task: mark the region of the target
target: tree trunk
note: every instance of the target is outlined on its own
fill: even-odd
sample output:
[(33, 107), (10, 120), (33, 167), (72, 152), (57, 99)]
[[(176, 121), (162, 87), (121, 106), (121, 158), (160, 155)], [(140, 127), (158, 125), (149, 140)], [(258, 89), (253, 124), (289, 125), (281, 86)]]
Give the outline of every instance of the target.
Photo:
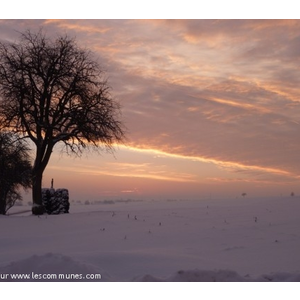
[(0, 190), (0, 214), (5, 215), (6, 213), (6, 198)]
[(8, 190), (5, 186), (1, 186), (0, 191), (0, 214), (5, 215), (6, 215), (7, 207), (7, 202), (6, 202), (7, 200)]
[(43, 141), (41, 141), (40, 145), (37, 146), (36, 158), (35, 161), (32, 173), (32, 198), (33, 202), (32, 213), (35, 215), (42, 215), (45, 211), (42, 201), (42, 181), (43, 173), (49, 161), (52, 151), (54, 144), (49, 142), (48, 141), (48, 146), (45, 140), (43, 145)]
[(41, 215), (45, 212), (42, 201), (42, 183), (43, 171), (39, 170), (38, 171), (34, 170), (33, 169), (33, 174), (32, 193), (32, 201), (33, 199), (32, 213), (35, 215)]

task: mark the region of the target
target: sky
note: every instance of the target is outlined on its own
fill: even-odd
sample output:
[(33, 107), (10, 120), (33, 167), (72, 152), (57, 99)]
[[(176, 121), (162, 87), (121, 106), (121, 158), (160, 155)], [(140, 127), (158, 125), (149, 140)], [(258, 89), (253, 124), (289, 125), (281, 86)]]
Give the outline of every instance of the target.
[(61, 19), (55, 20), (33, 19), (1, 19), (0, 24), (0, 41), (18, 41), (19, 33), (27, 29), (34, 31), (42, 28), (51, 38), (64, 33), (76, 38), (78, 45), (92, 51), (106, 73), (113, 97), (121, 105), (122, 119), (127, 131), (125, 144), (115, 145), (113, 153), (101, 153), (85, 152), (81, 158), (69, 157), (57, 147), (45, 172), (43, 186), (48, 188), (53, 177), (55, 187), (69, 188), (71, 198), (79, 200), (132, 199), (190, 199), (240, 197), (242, 193), (247, 193), (247, 197), (300, 194), (300, 139), (300, 21), (291, 19), (146, 19)]

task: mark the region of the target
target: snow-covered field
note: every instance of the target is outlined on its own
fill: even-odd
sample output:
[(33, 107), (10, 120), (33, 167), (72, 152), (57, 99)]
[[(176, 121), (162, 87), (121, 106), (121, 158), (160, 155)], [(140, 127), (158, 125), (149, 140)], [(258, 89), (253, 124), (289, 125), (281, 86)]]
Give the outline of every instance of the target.
[(13, 274), (28, 274), (19, 281), (111, 281), (115, 282), (142, 281), (226, 281), (274, 281), (300, 281), (300, 197), (263, 198), (257, 199), (246, 198), (217, 200), (179, 201), (108, 201), (89, 205), (71, 203), (70, 214), (34, 216), (27, 213), (14, 214), (31, 208), (27, 206), (14, 207), (8, 216), (0, 216), (0, 267), (1, 281), (18, 281), (12, 277)]
[[(21, 273), (25, 274), (33, 272), (40, 274), (102, 274), (98, 281), (300, 281), (300, 198), (296, 197), (261, 199), (251, 199), (246, 197), (242, 199), (226, 200), (172, 201), (111, 201), (87, 205), (71, 204), (70, 214), (56, 215), (33, 216), (28, 213), (20, 214), (13, 214), (14, 212), (26, 210), (27, 206), (15, 207), (10, 211), (11, 216), (0, 216), (0, 274)], [(39, 279), (29, 278), (33, 281)], [(72, 278), (78, 280), (84, 278)]]

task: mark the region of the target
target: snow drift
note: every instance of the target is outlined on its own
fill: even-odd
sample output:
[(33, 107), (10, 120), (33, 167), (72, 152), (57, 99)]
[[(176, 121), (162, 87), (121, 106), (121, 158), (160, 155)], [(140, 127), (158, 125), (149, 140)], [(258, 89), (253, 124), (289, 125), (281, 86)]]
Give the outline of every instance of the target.
[(257, 278), (252, 278), (249, 275), (243, 276), (240, 275), (234, 271), (228, 270), (213, 270), (215, 271), (207, 270), (187, 270), (185, 271), (181, 270), (166, 279), (154, 277), (150, 275), (147, 275), (140, 278), (137, 278), (133, 281), (150, 282), (300, 282), (300, 273), (296, 274), (282, 273), (275, 273), (267, 275), (263, 275)]
[[(100, 270), (96, 266), (75, 260), (70, 257), (60, 254), (48, 253), (44, 255), (34, 255), (26, 259), (12, 262), (4, 267), (0, 268), (1, 277), (2, 281), (14, 282), (15, 281), (29, 282), (44, 281), (52, 282), (79, 281), (96, 281), (100, 282), (115, 281), (105, 272)], [(261, 276), (257, 278), (252, 278), (248, 275), (242, 276), (236, 272), (231, 270), (199, 270), (180, 270), (171, 276), (165, 278), (161, 278), (150, 275), (140, 276), (129, 281), (140, 282), (300, 282), (300, 273), (296, 274), (282, 273), (275, 273)]]
[(1, 281), (48, 281), (52, 282), (71, 281), (110, 281), (109, 276), (103, 272), (102, 272), (96, 267), (92, 265), (75, 260), (70, 257), (63, 255), (51, 253), (48, 253), (44, 255), (35, 255), (23, 260), (12, 262), (4, 267), (0, 268), (0, 272), (4, 278)]

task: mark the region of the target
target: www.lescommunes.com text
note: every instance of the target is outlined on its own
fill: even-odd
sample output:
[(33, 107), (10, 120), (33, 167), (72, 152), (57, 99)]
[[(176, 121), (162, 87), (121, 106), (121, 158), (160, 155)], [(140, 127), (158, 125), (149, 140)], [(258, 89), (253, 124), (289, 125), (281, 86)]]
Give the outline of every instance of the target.
[(23, 273), (9, 274), (5, 273), (1, 274), (0, 272), (0, 280), (84, 280), (82, 279), (91, 280), (97, 280), (101, 279), (101, 274), (46, 274), (48, 273), (43, 274), (31, 272), (32, 273)]

